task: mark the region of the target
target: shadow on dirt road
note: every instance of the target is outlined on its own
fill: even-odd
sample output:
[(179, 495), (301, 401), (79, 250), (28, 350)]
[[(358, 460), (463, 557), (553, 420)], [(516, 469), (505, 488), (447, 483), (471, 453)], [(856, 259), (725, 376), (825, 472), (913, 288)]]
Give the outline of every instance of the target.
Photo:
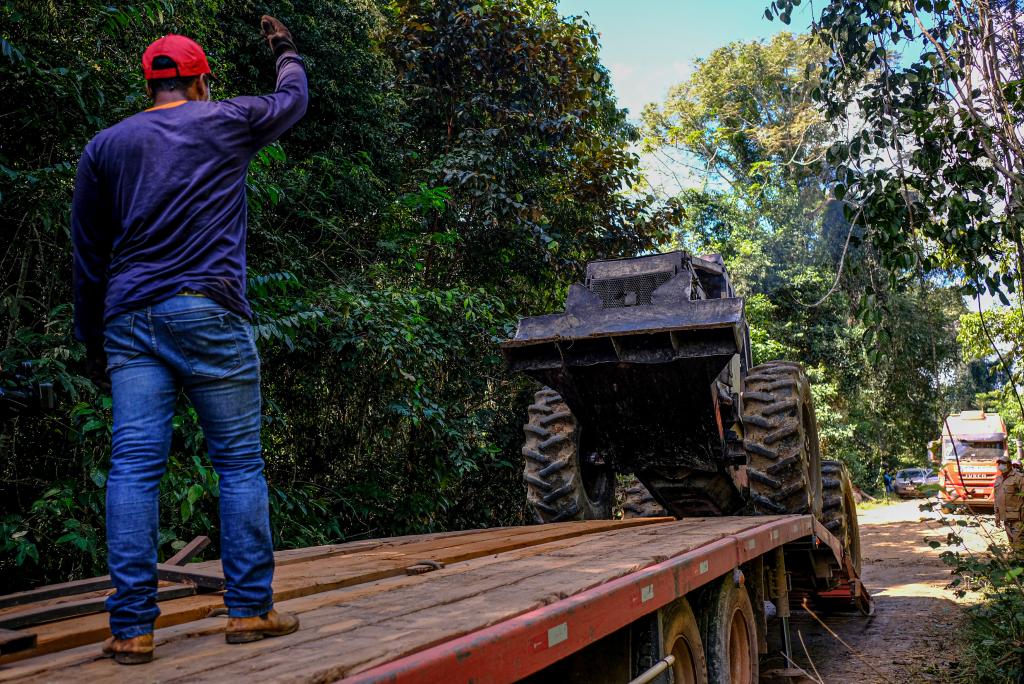
[[(802, 636), (811, 660), (824, 681), (830, 684), (889, 682), (904, 684), (911, 682), (947, 682), (952, 668), (956, 669), (959, 650), (958, 636), (964, 619), (962, 605), (945, 586), (950, 581), (950, 569), (939, 557), (950, 529), (937, 522), (937, 515), (919, 511), (920, 502), (912, 500), (874, 507), (859, 513), (863, 555), (863, 582), (875, 598), (875, 615), (871, 617), (849, 614), (820, 615), (827, 625), (855, 650), (855, 655), (830, 635), (807, 613), (794, 609), (792, 623), (793, 645), (797, 663), (813, 672), (799, 641)], [(967, 549), (979, 552), (988, 546), (987, 531), (974, 528), (958, 528)], [(934, 549), (927, 544), (931, 540), (942, 542), (942, 547)]]

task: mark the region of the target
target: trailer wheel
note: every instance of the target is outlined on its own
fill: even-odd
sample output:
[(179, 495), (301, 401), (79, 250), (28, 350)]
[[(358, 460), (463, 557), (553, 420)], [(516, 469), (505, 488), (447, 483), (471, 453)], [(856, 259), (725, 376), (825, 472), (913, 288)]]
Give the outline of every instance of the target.
[(859, 531), (853, 485), (846, 466), (838, 461), (827, 460), (822, 462), (822, 476), (823, 497), (821, 522), (843, 545), (844, 552), (849, 558), (858, 576), (861, 570), (861, 553)]
[(663, 655), (674, 655), (675, 661), (672, 667), (674, 684), (707, 684), (708, 680), (706, 659), (699, 625), (693, 611), (685, 598), (680, 598), (662, 609)]
[(801, 365), (791, 362), (775, 361), (753, 367), (745, 379), (745, 388), (742, 394), (744, 445), (748, 458), (747, 472), (753, 509), (758, 514), (811, 514), (820, 519), (822, 499), (821, 464), (816, 421), (808, 379)]
[(757, 684), (759, 680), (759, 658), (755, 617), (749, 595), (745, 587), (739, 586), (732, 575), (728, 575), (704, 597), (701, 612), (701, 622), (709, 684)]
[(524, 426), (526, 440), (522, 450), (525, 460), (524, 478), (527, 486), (527, 500), (538, 522), (546, 523), (590, 519), (611, 519), (614, 496), (614, 474), (611, 469), (603, 466), (581, 439), (581, 430), (568, 406), (557, 392), (546, 388), (535, 394), (535, 402), (529, 406), (529, 420)]
[(634, 481), (631, 485), (624, 489), (622, 495), (622, 507), (623, 519), (671, 516), (662, 505), (657, 502), (646, 487), (638, 481)]

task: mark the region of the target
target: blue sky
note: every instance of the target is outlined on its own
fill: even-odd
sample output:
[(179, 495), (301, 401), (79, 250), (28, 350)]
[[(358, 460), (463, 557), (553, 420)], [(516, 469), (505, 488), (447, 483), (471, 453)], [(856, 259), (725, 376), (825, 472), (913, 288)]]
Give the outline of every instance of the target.
[(620, 105), (629, 109), (633, 118), (638, 117), (644, 103), (662, 100), (670, 86), (685, 79), (690, 72), (694, 59), (707, 55), (716, 48), (733, 41), (766, 38), (782, 30), (805, 30), (809, 20), (805, 12), (795, 13), (790, 28), (777, 21), (767, 21), (763, 14), (769, 0), (559, 0), (559, 8), (563, 15), (587, 15), (601, 35), (602, 61), (610, 70)]
[[(628, 108), (632, 117), (637, 120), (644, 104), (663, 100), (669, 88), (687, 77), (695, 60), (730, 42), (764, 39), (784, 30), (805, 32), (810, 24), (809, 2), (796, 9), (789, 26), (764, 18), (764, 10), (771, 0), (558, 0), (562, 15), (586, 15), (601, 35), (602, 62), (610, 71), (620, 106)], [(663, 184), (678, 192), (678, 186), (657, 169), (646, 164), (649, 180), (655, 185)], [(981, 297), (984, 310), (999, 308), (990, 295)], [(977, 300), (964, 299), (970, 310), (977, 310)], [(682, 168), (682, 176), (689, 178), (691, 173)]]

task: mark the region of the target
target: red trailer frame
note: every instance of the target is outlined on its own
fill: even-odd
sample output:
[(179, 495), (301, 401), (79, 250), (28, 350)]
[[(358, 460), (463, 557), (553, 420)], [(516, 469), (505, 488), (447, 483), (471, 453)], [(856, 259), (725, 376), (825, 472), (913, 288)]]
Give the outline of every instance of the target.
[(835, 561), (843, 578), (840, 588), (832, 592), (831, 599), (846, 592), (853, 599), (871, 600), (855, 577), (845, 576), (853, 570), (844, 560), (840, 543), (817, 521), (807, 515), (776, 520), (736, 534), (482, 630), (467, 634), (341, 680), (346, 684), (425, 684), (448, 683), (497, 684), (515, 681), (539, 671), (647, 615), (749, 561), (783, 545), (808, 539), (812, 548), (828, 553)]
[[(788, 622), (790, 605), (804, 598), (865, 610), (871, 603), (839, 541), (808, 514), (780, 516), (592, 521), (379, 540), (369, 546), (349, 545), (281, 552), (280, 607), (301, 614), (306, 628), (293, 635), (253, 645), (248, 651), (223, 645), (223, 620), (214, 616), (220, 597), (192, 595), (165, 603), (172, 619), (155, 633), (162, 653), (143, 675), (152, 679), (243, 680), (258, 673), (308, 682), (340, 680), (352, 684), (497, 684), (537, 677), (560, 681), (624, 681), (629, 676), (658, 676), (671, 663), (664, 645), (664, 609), (682, 598), (704, 611), (714, 598), (744, 586), (752, 605), (757, 654), (790, 652)], [(47, 681), (113, 679), (119, 666), (98, 657), (96, 634), (106, 617), (96, 610), (95, 596), (68, 603), (92, 608), (90, 613), (38, 625), (48, 651), (0, 665), (0, 679)], [(9, 606), (7, 616), (52, 608), (69, 587), (42, 590), (42, 605)], [(212, 572), (215, 560), (189, 569)], [(761, 608), (772, 601), (776, 622)], [(421, 566), (428, 563), (436, 570), (422, 577)]]

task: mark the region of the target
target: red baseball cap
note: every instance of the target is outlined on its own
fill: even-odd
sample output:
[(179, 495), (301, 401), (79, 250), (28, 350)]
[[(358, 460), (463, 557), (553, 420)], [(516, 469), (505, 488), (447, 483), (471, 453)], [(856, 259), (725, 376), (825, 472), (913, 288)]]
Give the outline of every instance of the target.
[[(145, 80), (198, 76), (202, 74), (210, 74), (211, 70), (203, 49), (193, 40), (185, 36), (170, 34), (157, 39), (143, 53), (142, 62)], [(154, 58), (165, 56), (173, 60), (177, 66), (176, 68), (153, 69)]]

